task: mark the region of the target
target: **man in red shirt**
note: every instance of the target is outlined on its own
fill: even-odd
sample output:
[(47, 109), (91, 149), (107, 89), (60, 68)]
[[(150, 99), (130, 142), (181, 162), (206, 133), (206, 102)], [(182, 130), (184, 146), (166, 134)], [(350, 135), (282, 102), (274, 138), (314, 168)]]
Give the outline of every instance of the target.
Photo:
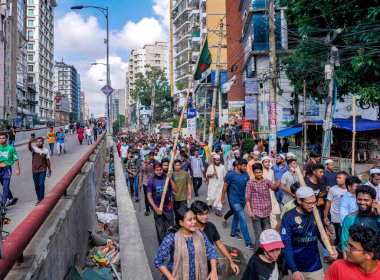
[(333, 263), (327, 272), (325, 280), (371, 280), (380, 279), (380, 261), (378, 261), (380, 253), (380, 235), (374, 230), (363, 225), (353, 225), (349, 230), (349, 235), (348, 244), (345, 250), (347, 254), (347, 260), (338, 260)]
[(272, 210), (272, 207), (269, 188), (273, 190), (273, 191), (277, 191), (278, 187), (272, 181), (263, 178), (263, 166), (259, 163), (254, 163), (252, 167), (254, 178), (248, 181), (246, 187), (246, 191), (245, 195), (248, 215), (252, 220), (253, 229), (255, 238), (254, 249), (255, 253), (257, 251), (260, 245), (260, 234), (265, 230), (271, 228), (270, 221), (270, 214)]

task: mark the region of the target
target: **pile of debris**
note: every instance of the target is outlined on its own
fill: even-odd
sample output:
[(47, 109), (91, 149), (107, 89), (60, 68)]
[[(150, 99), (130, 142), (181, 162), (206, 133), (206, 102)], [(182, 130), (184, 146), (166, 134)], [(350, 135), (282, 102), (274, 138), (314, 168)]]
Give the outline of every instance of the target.
[[(119, 238), (117, 208), (115, 187), (114, 180), (114, 171), (113, 158), (111, 158), (108, 172), (103, 173), (103, 177), (96, 208), (97, 226), (95, 230), (89, 230), (89, 248), (91, 248), (88, 252), (85, 264), (85, 268), (82, 272), (79, 267), (73, 266), (64, 280), (106, 280), (121, 279), (120, 257)], [(111, 157), (114, 155), (111, 151)]]

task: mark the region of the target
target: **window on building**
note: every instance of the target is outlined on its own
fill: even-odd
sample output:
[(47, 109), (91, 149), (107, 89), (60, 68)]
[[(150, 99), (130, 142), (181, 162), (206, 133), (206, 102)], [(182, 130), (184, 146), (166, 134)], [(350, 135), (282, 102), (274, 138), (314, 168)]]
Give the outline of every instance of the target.
[(28, 20), (28, 25), (29, 27), (33, 27), (34, 25), (34, 20)]
[(32, 44), (28, 44), (27, 47), (28, 50), (33, 50), (34, 49), (34, 45)]
[(34, 80), (33, 76), (28, 76), (27, 79), (28, 83), (33, 83), (34, 81)]
[(28, 72), (33, 72), (34, 68), (33, 65), (28, 65)]
[(34, 60), (34, 56), (32, 55), (28, 55), (28, 61), (33, 61)]
[(34, 16), (34, 9), (28, 9), (28, 16)]
[(28, 38), (29, 40), (34, 38), (34, 31), (32, 30), (28, 30)]
[(28, 4), (35, 4), (35, 1), (33, 0), (28, 0)]

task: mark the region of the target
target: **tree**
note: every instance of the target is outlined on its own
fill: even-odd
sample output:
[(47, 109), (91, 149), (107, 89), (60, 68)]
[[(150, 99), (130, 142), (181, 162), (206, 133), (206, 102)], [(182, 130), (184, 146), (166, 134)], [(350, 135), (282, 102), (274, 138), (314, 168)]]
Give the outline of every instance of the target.
[(340, 66), (335, 69), (338, 87), (338, 97), (343, 98), (346, 94), (357, 93), (360, 97), (359, 106), (369, 106), (380, 105), (380, 86), (379, 82), (380, 70), (380, 32), (380, 0), (337, 0), (331, 1), (319, 0), (311, 1), (290, 0), (282, 1), (287, 8), (285, 13), (288, 24), (289, 48), (295, 50), (292, 55), (281, 58), (281, 62), (286, 68), (287, 75), (298, 94), (302, 94), (303, 80), (307, 81), (308, 94), (313, 98), (319, 100), (326, 98), (327, 86), (324, 75), (324, 69), (332, 46), (336, 46), (339, 51)]
[(116, 120), (114, 121), (112, 125), (113, 125), (113, 133), (116, 134), (120, 132), (120, 128), (124, 127), (125, 125), (125, 116), (120, 114), (119, 113), (116, 117)]
[(167, 120), (173, 116), (171, 109), (173, 105), (172, 98), (170, 92), (170, 85), (164, 72), (164, 71), (159, 68), (155, 67), (147, 67), (145, 75), (139, 72), (136, 76), (136, 80), (134, 84), (134, 89), (131, 93), (133, 100), (139, 100), (141, 105), (151, 107), (153, 84), (155, 87), (155, 106), (154, 111), (153, 122), (158, 122)]

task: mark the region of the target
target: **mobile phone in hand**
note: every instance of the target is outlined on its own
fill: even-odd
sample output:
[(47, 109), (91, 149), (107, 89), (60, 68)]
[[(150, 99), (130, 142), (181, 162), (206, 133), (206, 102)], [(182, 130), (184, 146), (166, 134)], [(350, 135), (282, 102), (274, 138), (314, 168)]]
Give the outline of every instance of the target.
[(32, 133), (31, 136), (31, 138), (35, 138), (35, 133)]

